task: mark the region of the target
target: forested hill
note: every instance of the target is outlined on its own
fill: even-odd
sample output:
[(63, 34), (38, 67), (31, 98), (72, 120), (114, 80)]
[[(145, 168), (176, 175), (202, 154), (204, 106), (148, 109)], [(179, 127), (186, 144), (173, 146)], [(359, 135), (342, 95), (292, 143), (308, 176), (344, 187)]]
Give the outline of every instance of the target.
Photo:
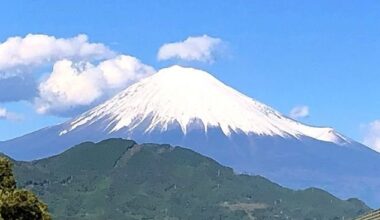
[(19, 185), (30, 189), (39, 195), (49, 206), (49, 210), (56, 219), (185, 219), (301, 219), (350, 219), (368, 211), (368, 207), (358, 199), (341, 200), (322, 190), (314, 188), (296, 191), (282, 187), (260, 176), (236, 175), (232, 169), (222, 166), (213, 160), (187, 149), (167, 145), (147, 144), (136, 144), (135, 142), (121, 139), (109, 139), (98, 143), (87, 142), (76, 146), (57, 156), (31, 162), (15, 162), (15, 173)]

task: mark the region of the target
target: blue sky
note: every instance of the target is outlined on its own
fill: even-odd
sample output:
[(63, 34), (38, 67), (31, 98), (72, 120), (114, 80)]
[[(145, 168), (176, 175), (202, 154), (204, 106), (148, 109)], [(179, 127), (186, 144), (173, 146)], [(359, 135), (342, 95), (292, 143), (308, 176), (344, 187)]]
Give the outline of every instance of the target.
[[(309, 116), (299, 119), (308, 124), (333, 127), (342, 133), (362, 142), (366, 128), (380, 118), (380, 70), (379, 66), (380, 48), (380, 1), (243, 1), (170, 1), (166, 0), (154, 1), (73, 1), (69, 0), (57, 2), (36, 0), (28, 2), (13, 0), (3, 1), (0, 10), (0, 42), (4, 42), (10, 37), (18, 36), (24, 37), (28, 34), (41, 34), (63, 38), (75, 37), (79, 34), (86, 34), (91, 42), (102, 43), (113, 51), (137, 57), (142, 63), (152, 66), (157, 70), (168, 65), (179, 64), (205, 69), (227, 84), (244, 93), (287, 114), (296, 106), (309, 106)], [(66, 117), (49, 114), (38, 114), (32, 101), (34, 93), (28, 100), (17, 101), (5, 98), (23, 90), (27, 86), (14, 86), (4, 91), (5, 86), (14, 85), (8, 82), (2, 83), (0, 78), (0, 100), (3, 96), (0, 108), (5, 108), (15, 116), (0, 120), (0, 140), (4, 140), (24, 134), (40, 128), (65, 121)], [(157, 50), (165, 43), (182, 41), (191, 36), (206, 35), (223, 40), (225, 47), (222, 54), (211, 63), (189, 62), (175, 60), (157, 61)], [(30, 71), (37, 84), (53, 70), (50, 64)]]

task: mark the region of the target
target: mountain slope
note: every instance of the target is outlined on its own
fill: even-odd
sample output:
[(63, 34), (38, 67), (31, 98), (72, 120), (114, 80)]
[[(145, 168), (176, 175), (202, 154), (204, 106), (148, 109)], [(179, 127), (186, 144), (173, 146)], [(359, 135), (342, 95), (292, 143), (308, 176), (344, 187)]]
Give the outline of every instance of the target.
[[(61, 152), (71, 145), (87, 140), (100, 140), (107, 137), (124, 137), (140, 139), (139, 136), (151, 136), (157, 133), (175, 132), (182, 137), (197, 131), (203, 136), (211, 135), (215, 129), (222, 136), (229, 138), (236, 134), (240, 134), (248, 136), (260, 136), (277, 137), (301, 140), (307, 138), (343, 145), (348, 145), (354, 142), (328, 127), (316, 127), (308, 126), (288, 118), (270, 107), (252, 99), (225, 85), (209, 74), (203, 71), (190, 68), (185, 68), (178, 66), (173, 66), (159, 71), (158, 73), (131, 86), (108, 101), (69, 121), (60, 125), (46, 128), (22, 137), (0, 143), (0, 150), (18, 159), (28, 160), (50, 156)], [(29, 146), (29, 140), (36, 144)], [(51, 146), (52, 142), (56, 146)], [(143, 140), (148, 138), (142, 137)]]
[(59, 135), (64, 135), (82, 127), (103, 122), (103, 130), (109, 133), (115, 133), (119, 131), (128, 132), (138, 128), (145, 133), (150, 133), (156, 130), (167, 131), (175, 124), (179, 126), (181, 130), (185, 135), (192, 129), (201, 127), (206, 134), (209, 127), (217, 127), (221, 129), (224, 135), (229, 136), (233, 133), (241, 132), (247, 134), (300, 138), (306, 136), (319, 140), (341, 144), (347, 144), (351, 141), (329, 128), (322, 128), (307, 126), (283, 116), (278, 112), (271, 108), (248, 97), (225, 85), (206, 72), (199, 70), (175, 66), (160, 71), (155, 75), (133, 85), (110, 100), (84, 114), (67, 124), (66, 128), (61, 131)]
[(378, 170), (380, 166), (380, 154), (342, 135), (330, 128), (308, 126), (286, 117), (275, 110), (240, 93), (225, 85), (206, 72), (189, 68), (176, 66), (160, 70), (156, 74), (133, 85), (111, 99), (73, 119), (59, 125), (42, 129), (22, 137), (0, 143), (0, 151), (20, 160), (32, 160), (57, 154), (76, 144), (86, 141), (100, 141), (107, 138), (118, 137), (132, 139), (140, 143), (165, 143), (187, 147), (197, 152), (210, 157), (224, 165), (229, 166), (237, 171), (262, 175), (285, 186), (293, 188), (320, 187), (342, 198), (357, 197), (374, 206), (380, 206), (380, 178)]
[(40, 195), (49, 206), (56, 219), (191, 219), (333, 219), (350, 219), (368, 211), (368, 207), (358, 200), (354, 199), (343, 201), (319, 189), (313, 188), (297, 191), (286, 189), (259, 176), (237, 175), (233, 173), (232, 169), (222, 166), (210, 159), (187, 149), (165, 145), (146, 144), (138, 145), (134, 142), (120, 139), (110, 139), (96, 144), (88, 142), (79, 145), (57, 156), (32, 162), (16, 162), (15, 171), (19, 185), (29, 188)]

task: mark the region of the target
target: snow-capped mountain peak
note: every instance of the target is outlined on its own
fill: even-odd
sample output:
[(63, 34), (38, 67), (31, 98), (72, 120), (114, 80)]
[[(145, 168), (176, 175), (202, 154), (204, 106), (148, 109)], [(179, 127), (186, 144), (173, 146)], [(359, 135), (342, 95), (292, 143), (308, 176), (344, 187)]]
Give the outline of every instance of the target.
[(219, 127), (226, 136), (236, 133), (242, 132), (246, 134), (264, 135), (299, 138), (305, 136), (324, 141), (340, 144), (344, 144), (351, 141), (329, 128), (308, 126), (288, 118), (270, 107), (256, 101), (224, 84), (205, 71), (177, 66), (173, 66), (161, 70), (152, 76), (144, 79), (128, 88), (106, 102), (83, 114), (72, 121), (59, 134), (63, 135), (82, 126), (89, 126), (100, 120), (107, 122), (106, 130), (110, 133), (116, 132), (122, 129), (132, 130), (144, 122), (144, 128), (147, 133), (157, 129), (163, 131), (169, 129), (173, 123), (178, 123), (184, 135), (196, 125), (202, 127), (207, 134), (208, 127)]

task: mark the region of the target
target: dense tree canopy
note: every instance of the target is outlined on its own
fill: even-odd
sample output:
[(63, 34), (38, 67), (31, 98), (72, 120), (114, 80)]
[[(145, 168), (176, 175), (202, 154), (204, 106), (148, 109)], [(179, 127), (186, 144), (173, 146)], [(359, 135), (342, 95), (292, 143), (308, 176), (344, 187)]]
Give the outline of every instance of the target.
[(38, 199), (33, 193), (27, 190), (21, 189), (17, 189), (15, 179), (13, 175), (12, 168), (12, 164), (9, 159), (4, 157), (0, 157), (0, 219), (9, 220), (50, 220), (51, 218), (47, 210), (47, 206)]
[(9, 159), (8, 159), (5, 157), (0, 157), (0, 190), (14, 190), (16, 187), (16, 182), (12, 172), (12, 164)]

